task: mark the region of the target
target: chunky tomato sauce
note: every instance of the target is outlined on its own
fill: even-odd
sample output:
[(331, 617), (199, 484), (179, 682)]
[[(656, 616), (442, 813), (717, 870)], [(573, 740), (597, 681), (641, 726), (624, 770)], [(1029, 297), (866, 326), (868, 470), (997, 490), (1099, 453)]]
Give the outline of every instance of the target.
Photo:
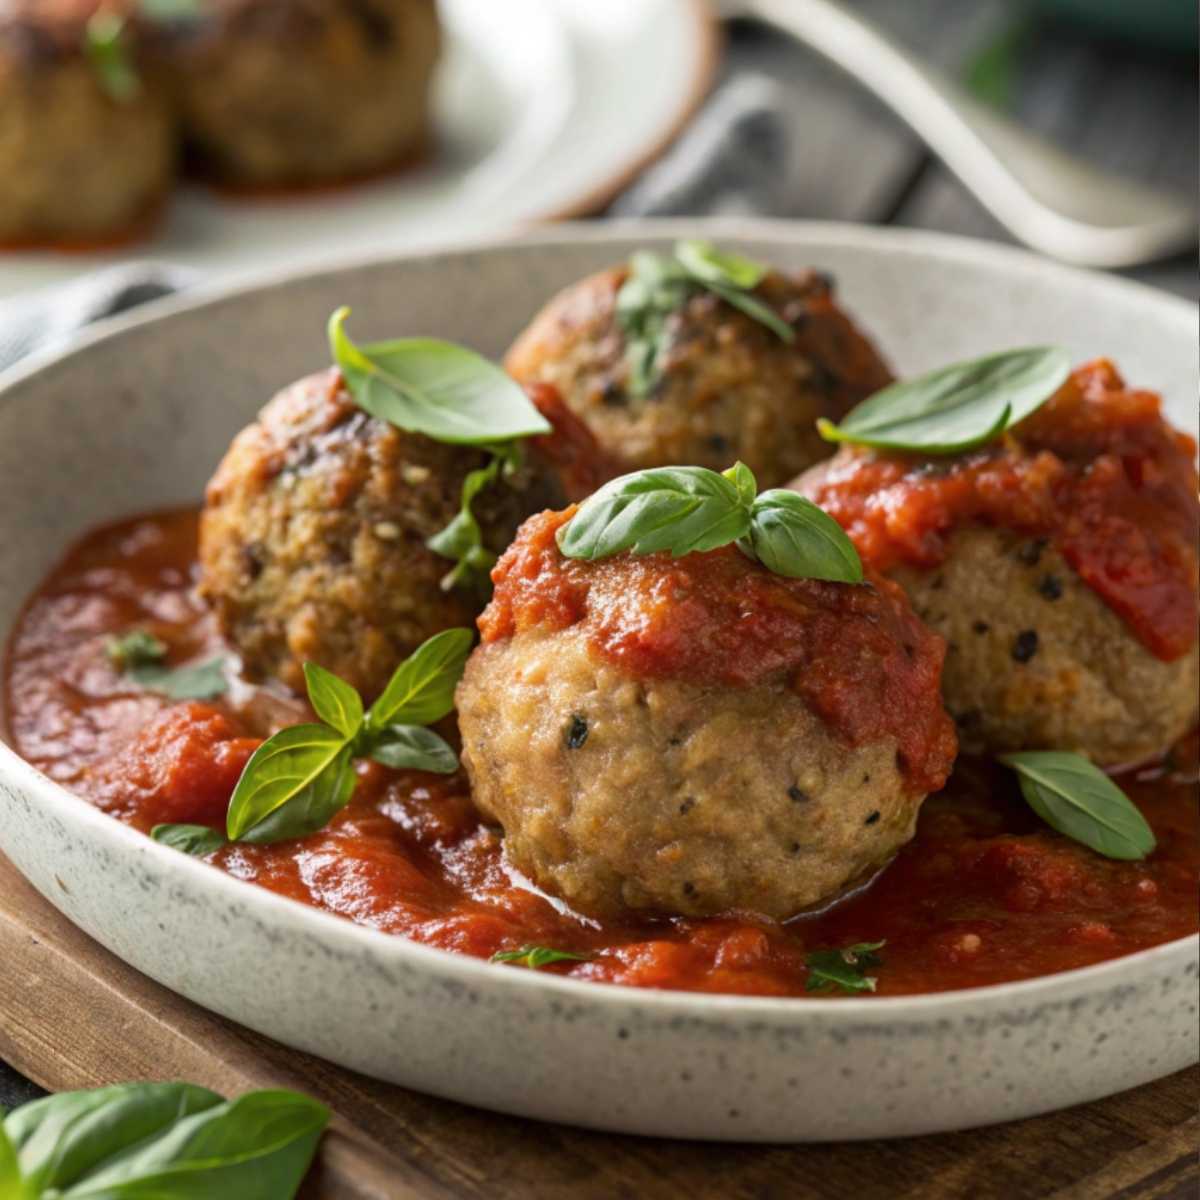
[[(480, 957), (533, 943), (591, 956), (544, 969), (592, 980), (723, 993), (805, 996), (808, 950), (886, 940), (877, 974), (880, 994), (921, 993), (1021, 979), (1102, 961), (1196, 931), (1200, 845), (1194, 740), (1166, 764), (1123, 782), (1154, 828), (1159, 849), (1143, 864), (1108, 861), (1046, 829), (1018, 799), (1010, 779), (978, 764), (960, 763), (946, 790), (926, 801), (915, 840), (871, 884), (826, 912), (780, 924), (739, 913), (713, 919), (650, 919), (596, 924), (564, 913), (515, 879), (506, 868), (497, 831), (480, 822), (464, 779), (398, 774), (371, 763), (361, 767), (356, 797), (326, 830), (301, 840), (264, 847), (232, 845), (211, 856), (216, 867), (276, 892), (381, 930)], [(144, 831), (161, 822), (222, 823), (226, 802), (245, 761), (263, 735), (307, 715), (298, 701), (238, 683), (217, 702), (174, 703), (133, 689), (116, 674), (104, 651), (105, 637), (142, 627), (164, 640), (174, 662), (224, 652), (210, 617), (194, 597), (195, 516), (180, 513), (135, 520), (98, 531), (78, 545), (32, 600), (9, 647), (5, 702), (9, 737), (26, 759), (112, 815)]]
[(1197, 635), (1197, 545), (1200, 527), (1194, 440), (1166, 424), (1156, 394), (1127, 388), (1112, 363), (1100, 359), (1077, 369), (1056, 395), (1003, 440), (956, 458), (936, 459), (846, 450), (805, 477), (800, 490), (832, 514), (848, 531), (864, 560), (882, 572), (901, 562), (928, 568), (944, 561), (950, 536), (961, 525), (978, 522), (1049, 537), (1075, 571), (1126, 623), (1135, 636), (1157, 657), (1172, 661), (1189, 651)]
[(554, 630), (580, 624), (599, 651), (638, 678), (667, 676), (732, 687), (747, 687), (771, 677), (786, 677), (794, 691), (852, 746), (894, 738), (901, 772), (914, 793), (933, 792), (943, 785), (957, 748), (952, 723), (942, 708), (940, 680), (945, 645), (914, 616), (898, 586), (877, 576), (865, 586), (786, 578), (765, 571), (733, 546), (674, 559), (667, 555), (625, 556), (593, 562), (568, 559), (557, 550), (556, 533), (576, 512), (573, 507), (560, 513), (546, 512), (527, 521), (493, 571), (494, 597), (478, 623), (485, 642), (535, 628)]

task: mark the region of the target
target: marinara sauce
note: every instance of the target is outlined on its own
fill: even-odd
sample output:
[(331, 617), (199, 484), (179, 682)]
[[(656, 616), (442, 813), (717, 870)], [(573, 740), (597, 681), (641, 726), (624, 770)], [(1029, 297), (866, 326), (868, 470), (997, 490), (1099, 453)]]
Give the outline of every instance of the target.
[[(498, 831), (481, 823), (464, 778), (395, 773), (374, 763), (361, 765), (355, 797), (325, 830), (304, 839), (267, 846), (232, 845), (210, 856), (214, 865), (243, 880), (380, 930), (477, 957), (534, 943), (583, 954), (588, 959), (544, 968), (582, 978), (641, 986), (727, 993), (804, 996), (808, 950), (885, 940), (876, 974), (880, 995), (922, 993), (1028, 978), (1109, 959), (1196, 931), (1200, 846), (1194, 738), (1159, 765), (1121, 781), (1157, 833), (1158, 850), (1140, 864), (1107, 860), (1047, 829), (1021, 802), (1010, 777), (981, 763), (960, 762), (946, 789), (925, 802), (915, 839), (871, 882), (827, 911), (780, 924), (740, 912), (709, 919), (650, 918), (598, 923), (571, 915), (514, 878), (505, 865)], [(99, 530), (76, 546), (30, 602), (9, 645), (5, 700), (9, 739), (26, 759), (97, 806), (142, 831), (164, 822), (223, 824), (224, 809), (241, 769), (260, 739), (282, 725), (312, 717), (298, 700), (238, 682), (217, 701), (175, 703), (129, 687), (106, 658), (105, 639), (139, 627), (166, 642), (173, 663), (229, 653), (193, 590), (196, 514), (181, 512), (136, 519)]]
[(1049, 401), (1000, 440), (959, 456), (939, 458), (846, 449), (802, 478), (799, 489), (843, 524), (867, 564), (884, 573), (900, 563), (929, 568), (945, 560), (951, 535), (963, 525), (976, 522), (1049, 538), (1074, 570), (1125, 623), (1150, 652), (1167, 662), (1188, 653), (1197, 636), (1197, 545), (1200, 540), (1200, 501), (1197, 497), (1196, 443), (1164, 422), (1157, 394), (1128, 388), (1112, 363), (1102, 358), (1078, 368)]

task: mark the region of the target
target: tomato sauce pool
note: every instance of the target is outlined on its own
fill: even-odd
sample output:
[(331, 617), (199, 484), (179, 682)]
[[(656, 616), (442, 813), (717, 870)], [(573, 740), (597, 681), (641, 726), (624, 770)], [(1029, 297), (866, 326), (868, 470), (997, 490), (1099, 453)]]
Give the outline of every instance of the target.
[[(870, 883), (825, 911), (779, 924), (740, 912), (709, 919), (650, 918), (601, 923), (576, 917), (526, 886), (506, 868), (498, 831), (480, 822), (464, 778), (397, 773), (365, 763), (352, 803), (324, 830), (304, 839), (267, 846), (233, 845), (209, 856), (215, 866), (244, 880), (371, 927), (480, 958), (533, 943), (588, 956), (543, 969), (584, 979), (709, 992), (805, 996), (808, 951), (884, 940), (876, 975), (880, 995), (923, 993), (1030, 978), (1128, 954), (1196, 931), (1200, 852), (1194, 737), (1160, 765), (1121, 781), (1154, 828), (1159, 849), (1139, 864), (1107, 860), (1049, 830), (1022, 804), (1009, 777), (982, 763), (960, 762), (946, 788), (925, 802), (915, 839)], [(223, 824), (224, 808), (243, 765), (262, 737), (309, 714), (296, 699), (236, 681), (217, 701), (177, 703), (130, 687), (106, 656), (105, 639), (139, 627), (167, 643), (172, 663), (229, 653), (193, 591), (196, 514), (177, 511), (99, 529), (76, 546), (30, 602), (9, 645), (5, 685), (6, 736), (29, 762), (97, 806), (142, 831), (164, 822)]]

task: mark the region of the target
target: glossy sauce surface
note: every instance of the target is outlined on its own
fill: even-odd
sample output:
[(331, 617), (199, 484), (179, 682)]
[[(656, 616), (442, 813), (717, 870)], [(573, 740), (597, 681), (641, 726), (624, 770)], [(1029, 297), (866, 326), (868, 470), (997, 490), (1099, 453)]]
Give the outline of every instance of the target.
[(1188, 652), (1197, 635), (1197, 545), (1200, 535), (1194, 440), (1166, 425), (1157, 394), (1128, 388), (1110, 361), (1098, 360), (1078, 368), (1055, 396), (1002, 440), (955, 457), (929, 458), (847, 449), (801, 478), (799, 489), (835, 517), (852, 537), (864, 561), (882, 572), (899, 563), (931, 568), (944, 561), (950, 536), (962, 525), (976, 522), (1049, 537), (1076, 572), (1124, 620), (1137, 638), (1157, 657), (1170, 661)]
[[(498, 832), (480, 823), (464, 779), (396, 774), (372, 763), (361, 768), (356, 797), (326, 830), (303, 840), (264, 847), (231, 846), (212, 856), (215, 865), (244, 880), (370, 926), (444, 948), (484, 957), (532, 943), (588, 954), (588, 960), (544, 969), (596, 980), (714, 992), (804, 996), (807, 950), (886, 940), (877, 974), (879, 994), (919, 993), (1021, 979), (1108, 959), (1196, 931), (1200, 843), (1194, 741), (1176, 751), (1170, 764), (1121, 781), (1155, 828), (1160, 848), (1144, 863), (1110, 862), (1046, 829), (1019, 800), (1010, 780), (979, 764), (960, 763), (947, 789), (925, 802), (916, 839), (867, 887), (825, 913), (781, 925), (742, 913), (704, 920), (654, 919), (596, 924), (565, 913), (512, 878), (504, 863)], [(9, 739), (34, 764), (105, 811), (143, 831), (162, 821), (220, 824), (238, 773), (262, 736), (307, 714), (297, 700), (237, 683), (214, 703), (172, 703), (132, 688), (117, 675), (103, 650), (107, 635), (145, 628), (169, 644), (172, 663), (224, 652), (208, 614), (194, 597), (195, 515), (175, 512), (98, 530), (75, 548), (31, 601), (8, 650), (5, 712)]]

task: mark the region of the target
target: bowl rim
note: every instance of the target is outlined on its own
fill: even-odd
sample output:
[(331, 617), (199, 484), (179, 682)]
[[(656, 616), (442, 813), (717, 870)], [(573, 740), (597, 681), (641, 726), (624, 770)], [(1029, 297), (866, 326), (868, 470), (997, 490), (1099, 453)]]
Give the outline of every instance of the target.
[[(1019, 981), (911, 995), (831, 998), (753, 996), (635, 987), (518, 970), (381, 931), (260, 888), (159, 843), (101, 811), (32, 766), (0, 738), (0, 782), (10, 778), (68, 824), (83, 825), (114, 848), (140, 857), (164, 879), (173, 873), (232, 908), (248, 908), (250, 895), (264, 922), (295, 936), (342, 942), (337, 948), (474, 986), (507, 989), (517, 997), (534, 991), (607, 1008), (689, 1018), (747, 1018), (776, 1027), (810, 1019), (850, 1019), (858, 1026), (944, 1020), (1017, 1005), (1051, 1003), (1083, 992), (1093, 996), (1128, 987), (1131, 976), (1182, 965), (1200, 955), (1200, 932), (1102, 962)], [(869, 228), (842, 223), (735, 218), (668, 218), (608, 222), (602, 226), (568, 223), (528, 232), (459, 240), (386, 255), (333, 256), (301, 267), (257, 271), (199, 286), (102, 321), (67, 344), (38, 350), (0, 375), (0, 406), (18, 401), (21, 384), (142, 327), (204, 311), (208, 307), (324, 277), (417, 260), (525, 247), (538, 248), (697, 236), (806, 245), (816, 241), (886, 254), (896, 251), (1086, 283), (1156, 309), (1162, 318), (1194, 322), (1199, 306), (1138, 282), (1058, 264), (1009, 246), (924, 231)]]

